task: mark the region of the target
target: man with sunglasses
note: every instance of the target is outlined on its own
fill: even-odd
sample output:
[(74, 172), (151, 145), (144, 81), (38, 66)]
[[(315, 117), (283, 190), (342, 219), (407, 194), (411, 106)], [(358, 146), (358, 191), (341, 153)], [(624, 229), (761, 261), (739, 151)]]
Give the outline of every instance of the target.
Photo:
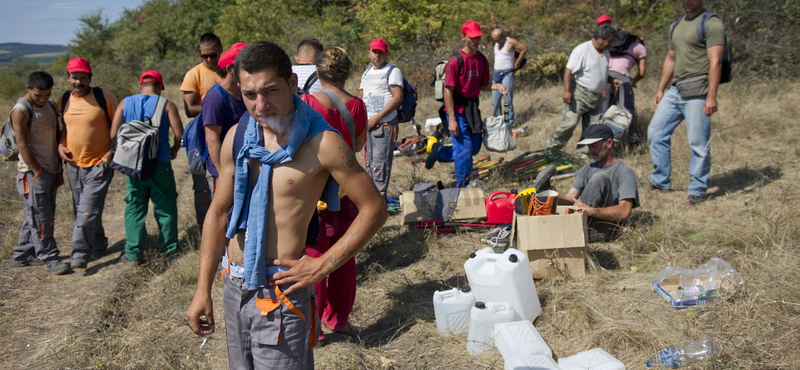
[[(197, 65), (187, 72), (180, 87), (184, 94), (184, 107), (187, 117), (191, 118), (196, 116), (202, 111), (201, 102), (209, 90), (223, 79), (218, 73), (219, 69), (218, 64), (222, 50), (221, 40), (213, 33), (205, 33), (200, 38), (199, 52), (203, 62)], [(199, 174), (192, 174), (195, 209), (197, 225), (201, 229), (211, 201), (211, 192), (205, 175)]]

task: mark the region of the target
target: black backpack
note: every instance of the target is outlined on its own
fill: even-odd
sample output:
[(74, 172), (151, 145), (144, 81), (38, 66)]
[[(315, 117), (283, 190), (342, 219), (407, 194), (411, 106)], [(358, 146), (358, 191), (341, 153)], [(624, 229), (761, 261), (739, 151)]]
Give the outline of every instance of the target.
[(636, 35), (626, 31), (618, 30), (616, 32), (614, 40), (609, 50), (610, 55), (619, 56), (629, 55), (628, 50), (630, 47), (630, 45), (637, 41), (644, 45), (644, 41), (642, 40)]
[[(732, 52), (732, 43), (726, 34), (724, 41), (724, 48), (721, 69), (720, 85), (729, 82), (733, 79), (732, 70), (733, 57)], [(704, 12), (701, 16), (701, 18), (697, 26), (697, 31), (701, 41), (704, 43), (706, 42), (706, 33), (705, 35), (707, 21), (712, 17), (718, 17), (715, 13), (709, 12)], [(677, 26), (685, 17), (685, 15), (680, 17), (675, 21), (673, 23), (670, 29), (670, 39), (672, 39), (672, 34)]]
[[(103, 111), (107, 118), (109, 125), (112, 120), (110, 116), (108, 116), (107, 105), (103, 92), (102, 88), (98, 87), (92, 87), (93, 94), (98, 104)], [(66, 106), (71, 96), (71, 90), (67, 90), (62, 96), (61, 103), (61, 115), (63, 121)]]
[(302, 88), (298, 88), (297, 95), (309, 94), (310, 93), (310, 89), (318, 80), (317, 72), (315, 70), (308, 78)]

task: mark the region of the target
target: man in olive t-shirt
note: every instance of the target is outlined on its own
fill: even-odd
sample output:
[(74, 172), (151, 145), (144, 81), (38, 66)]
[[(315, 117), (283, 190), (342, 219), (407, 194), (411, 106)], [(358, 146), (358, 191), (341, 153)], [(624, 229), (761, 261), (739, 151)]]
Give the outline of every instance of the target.
[[(702, 0), (683, 0), (683, 6), (686, 13), (670, 30), (670, 41), (668, 53), (663, 63), (661, 79), (653, 102), (657, 107), (648, 130), (651, 157), (654, 169), (651, 175), (651, 188), (655, 190), (669, 191), (672, 185), (670, 177), (671, 167), (670, 147), (672, 134), (682, 120), (686, 120), (688, 141), (691, 148), (691, 156), (689, 168), (688, 200), (689, 204), (696, 204), (704, 200), (710, 174), (711, 159), (710, 154), (710, 116), (717, 111), (717, 91), (721, 76), (721, 68), (725, 41), (724, 26), (718, 17), (704, 11)], [(702, 40), (697, 26), (705, 20), (705, 41)]]

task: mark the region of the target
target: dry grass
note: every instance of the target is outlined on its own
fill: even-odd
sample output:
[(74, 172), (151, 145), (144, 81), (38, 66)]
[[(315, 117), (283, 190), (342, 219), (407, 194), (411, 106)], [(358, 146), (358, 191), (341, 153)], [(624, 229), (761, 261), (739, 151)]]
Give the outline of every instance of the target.
[[(713, 117), (711, 199), (693, 208), (685, 204), (689, 154), (684, 126), (680, 126), (673, 139), (673, 184), (679, 191), (663, 194), (648, 190), (651, 163), (646, 147), (623, 158), (634, 169), (640, 184), (641, 207), (635, 212), (652, 220), (629, 229), (616, 242), (590, 245), (590, 272), (584, 280), (557, 279), (536, 281), (544, 312), (534, 324), (558, 357), (601, 346), (632, 369), (640, 369), (655, 351), (670, 344), (687, 342), (703, 335), (714, 335), (722, 350), (717, 360), (692, 367), (719, 369), (800, 369), (800, 286), (800, 269), (798, 191), (798, 140), (795, 118), (799, 115), (800, 84), (784, 84), (779, 90), (770, 84), (737, 84), (722, 87), (719, 115)], [(222, 325), (205, 350), (198, 350), (200, 339), (185, 326), (183, 315), (193, 293), (198, 253), (190, 248), (197, 236), (191, 231), (181, 233), (188, 252), (168, 266), (151, 253), (154, 262), (134, 270), (115, 263), (116, 256), (104, 258), (96, 269), (64, 277), (52, 277), (42, 269), (12, 269), (8, 260), (20, 218), (18, 198), (3, 181), (2, 204), (11, 211), (3, 222), (0, 282), (0, 315), (5, 323), (0, 331), (0, 368), (219, 369), (228, 367)], [(434, 324), (432, 292), (466, 283), (462, 265), (470, 253), (482, 247), (479, 233), (468, 230), (441, 236), (404, 225), (395, 215), (358, 257), (358, 293), (349, 335), (333, 335), (315, 352), (317, 369), (501, 369), (504, 363), (499, 355), (471, 357), (465, 350), (466, 336), (439, 336)], [(705, 306), (677, 311), (662, 301), (649, 287), (656, 272), (669, 265), (693, 267), (716, 255), (731, 263), (746, 280), (747, 295), (731, 296)], [(519, 122), (528, 127), (529, 135), (520, 139), (518, 152), (540, 148), (560, 119), (560, 88), (550, 87), (516, 94)], [(452, 179), (451, 167), (439, 164), (429, 172), (398, 157), (390, 190), (394, 195), (418, 182)], [(175, 165), (179, 190), (180, 228), (186, 231), (193, 223), (191, 185), (183, 157)], [(114, 242), (122, 241), (123, 177), (116, 176), (105, 218)], [(65, 188), (60, 191), (57, 236), (63, 254), (68, 252), (71, 202)], [(652, 116), (651, 90), (637, 91), (642, 121)], [(437, 106), (423, 96), (418, 112), (419, 117), (433, 116)], [(487, 192), (527, 185), (494, 180), (487, 182)], [(215, 287), (216, 318), (222, 321), (220, 284)], [(554, 184), (562, 192), (570, 187), (570, 178)], [(0, 168), (7, 179), (12, 171), (7, 163)], [(484, 95), (483, 113), (489, 112), (488, 96)], [(168, 97), (179, 98), (174, 85)], [(151, 235), (155, 235), (154, 225), (147, 224)], [(412, 134), (406, 125), (403, 134)]]

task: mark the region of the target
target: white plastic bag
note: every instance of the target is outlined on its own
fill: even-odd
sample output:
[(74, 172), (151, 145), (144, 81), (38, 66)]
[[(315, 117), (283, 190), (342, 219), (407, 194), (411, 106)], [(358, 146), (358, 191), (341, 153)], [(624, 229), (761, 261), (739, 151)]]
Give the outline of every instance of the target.
[(683, 308), (708, 303), (711, 299), (715, 299), (722, 295), (744, 290), (744, 279), (725, 260), (715, 257), (704, 264), (694, 269), (685, 269), (678, 266), (665, 268), (658, 274), (651, 284), (654, 291), (665, 299), (675, 308)]
[(505, 152), (516, 148), (516, 144), (510, 124), (504, 120), (504, 116), (500, 115), (501, 116), (493, 116), (486, 119), (484, 121), (483, 143), (487, 150), (495, 152)]

